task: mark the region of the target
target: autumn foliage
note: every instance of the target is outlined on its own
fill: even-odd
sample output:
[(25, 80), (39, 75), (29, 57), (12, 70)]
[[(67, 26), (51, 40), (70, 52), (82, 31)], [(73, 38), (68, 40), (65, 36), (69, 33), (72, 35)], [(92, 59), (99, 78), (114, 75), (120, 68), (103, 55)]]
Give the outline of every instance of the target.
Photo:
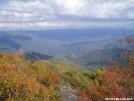
[[(55, 90), (54, 92), (55, 87), (50, 85), (53, 84), (57, 84), (59, 81), (58, 75), (56, 75), (51, 69), (51, 74), (45, 75), (46, 70), (47, 72), (45, 65), (42, 67), (40, 67), (41, 64), (37, 66), (36, 65), (36, 69), (37, 73), (32, 72), (35, 70), (31, 64), (24, 59), (24, 55), (22, 54), (14, 53), (13, 55), (5, 54), (0, 54), (0, 101), (40, 101), (44, 100), (46, 101), (50, 101), (50, 99), (56, 99), (55, 94)], [(49, 86), (44, 85), (42, 81), (41, 83), (38, 79), (40, 76), (40, 78), (44, 76), (46, 78), (43, 78), (44, 82), (47, 82), (45, 81), (46, 79), (48, 83), (49, 82)], [(37, 74), (38, 72), (38, 76)], [(39, 67), (41, 68), (38, 68)], [(49, 81), (48, 80), (49, 78)]]
[[(20, 53), (15, 53), (11, 55), (5, 53), (1, 53), (0, 56), (0, 101), (62, 101), (64, 97), (64, 95), (56, 93), (63, 87), (66, 87), (66, 83), (67, 84), (71, 86), (68, 88), (75, 90), (75, 97), (76, 97), (78, 101), (104, 101), (106, 97), (107, 98), (134, 98), (134, 47), (132, 38), (125, 35), (126, 40), (127, 42), (131, 47), (131, 49), (127, 51), (126, 50), (120, 53), (120, 59), (121, 59), (125, 60), (125, 64), (117, 64), (115, 60), (110, 59), (109, 63), (107, 65), (108, 69), (107, 71), (103, 68), (101, 68), (97, 71), (94, 73), (90, 73), (89, 71), (81, 73), (82, 72), (74, 71), (70, 71), (64, 70), (64, 66), (62, 66), (57, 63), (51, 65), (50, 62), (46, 63), (48, 62), (42, 60), (36, 61), (32, 63), (26, 60), (24, 54)], [(62, 69), (64, 71), (58, 71)]]
[(107, 65), (108, 69), (106, 72), (103, 68), (99, 70), (95, 73), (83, 73), (83, 75), (81, 75), (77, 73), (67, 73), (66, 76), (63, 76), (64, 79), (75, 87), (75, 89), (79, 89), (80, 101), (104, 101), (106, 97), (107, 98), (134, 98), (134, 56), (133, 51), (134, 53), (133, 41), (131, 37), (129, 37), (125, 36), (127, 42), (131, 47), (132, 48), (127, 51), (126, 50), (120, 53), (120, 57), (121, 61), (122, 59), (126, 62), (123, 64), (117, 64), (115, 60), (110, 59), (110, 61)]

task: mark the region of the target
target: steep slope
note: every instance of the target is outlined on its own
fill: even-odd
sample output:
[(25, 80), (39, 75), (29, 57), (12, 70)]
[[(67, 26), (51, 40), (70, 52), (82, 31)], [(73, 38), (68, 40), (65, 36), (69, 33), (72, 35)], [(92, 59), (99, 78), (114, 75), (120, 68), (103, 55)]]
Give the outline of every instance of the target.
[(12, 53), (10, 52), (18, 51), (22, 46), (23, 45), (19, 42), (27, 42), (32, 39), (31, 38), (30, 36), (17, 33), (8, 32), (4, 32), (0, 34), (0, 51), (3, 52), (7, 52)]
[(106, 67), (106, 66), (110, 60), (110, 58), (117, 62), (118, 63), (125, 63), (124, 61), (120, 59), (120, 52), (124, 51), (125, 49), (118, 48), (116, 49), (111, 49), (97, 50), (93, 51), (90, 53), (88, 53), (79, 57), (73, 58), (69, 60), (77, 64), (84, 66), (88, 69), (92, 71), (96, 70), (101, 67), (103, 66)]
[(129, 57), (128, 58), (128, 64), (125, 69), (124, 67), (121, 68), (117, 66), (117, 68), (111, 67), (113, 71), (109, 72), (104, 69), (103, 68), (94, 73), (91, 73), (87, 70), (83, 72), (75, 65), (61, 58), (57, 57), (51, 60), (52, 61), (45, 60), (41, 60), (33, 62), (33, 63), (26, 61), (23, 54), (21, 54), (15, 53), (11, 55), (4, 53), (5, 54), (0, 54), (0, 85), (1, 83), (0, 90), (0, 101), (41, 101), (43, 100), (52, 101), (96, 101), (100, 100), (103, 101), (106, 97), (110, 97), (114, 96), (118, 98), (122, 98), (122, 96), (128, 96), (132, 101), (134, 96), (134, 92), (132, 92), (134, 88), (133, 83), (134, 85), (134, 80), (133, 76), (134, 72), (134, 67), (133, 69), (134, 61), (133, 63), (134, 57), (132, 56), (130, 61)]
[(61, 57), (57, 56), (55, 57), (50, 60), (45, 60), (44, 62), (49, 65), (51, 66), (49, 67), (51, 67), (57, 72), (60, 74), (68, 72), (77, 72), (81, 73), (89, 71), (88, 70), (79, 65), (73, 63)]

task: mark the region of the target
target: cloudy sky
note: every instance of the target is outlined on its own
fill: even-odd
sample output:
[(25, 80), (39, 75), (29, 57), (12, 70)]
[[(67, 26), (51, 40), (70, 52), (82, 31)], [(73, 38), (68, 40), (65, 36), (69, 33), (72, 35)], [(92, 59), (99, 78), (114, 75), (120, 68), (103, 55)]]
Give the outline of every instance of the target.
[(0, 0), (0, 30), (21, 29), (54, 29), (61, 28), (59, 29), (70, 28), (90, 28), (94, 27), (109, 28), (125, 28), (134, 29), (134, 0)]

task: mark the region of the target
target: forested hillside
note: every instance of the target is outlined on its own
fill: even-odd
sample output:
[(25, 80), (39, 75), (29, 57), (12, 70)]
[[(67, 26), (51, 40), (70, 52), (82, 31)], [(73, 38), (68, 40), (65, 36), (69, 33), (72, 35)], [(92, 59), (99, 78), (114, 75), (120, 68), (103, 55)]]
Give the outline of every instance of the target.
[(96, 50), (91, 52), (78, 57), (74, 57), (73, 59), (73, 57), (69, 60), (71, 61), (82, 66), (83, 66), (88, 69), (92, 71), (96, 71), (98, 68), (102, 67), (106, 68), (104, 67), (107, 67), (107, 63), (109, 62), (111, 58), (116, 61), (116, 63), (120, 64), (124, 64), (124, 66), (126, 62), (124, 60), (120, 60), (120, 53), (123, 51), (129, 51), (129, 52), (131, 51), (127, 49), (117, 48), (112, 48), (112, 49)]
[[(22, 51), (25, 53), (34, 52), (38, 53), (42, 53), (48, 55), (54, 56), (58, 54), (64, 56), (72, 54), (74, 54), (77, 56), (99, 49), (104, 49), (119, 48), (118, 44), (112, 40), (112, 38), (123, 37), (121, 29), (105, 29), (101, 28), (99, 29), (95, 28), (97, 29), (70, 29), (48, 30), (26, 31), (27, 30), (21, 31), (1, 31), (0, 34), (0, 51), (3, 52), (13, 53), (15, 51)], [(129, 35), (132, 35), (133, 30), (127, 30)]]
[(22, 53), (15, 53), (11, 55), (6, 53), (1, 53), (0, 56), (0, 101), (103, 101), (107, 99), (105, 98), (113, 98), (113, 100), (117, 97), (119, 101), (120, 100), (128, 98), (128, 100), (133, 100), (134, 96), (134, 69), (133, 42), (131, 37), (126, 37), (128, 43), (131, 47), (132, 52), (126, 51), (120, 52), (120, 56), (119, 54), (120, 59), (126, 61), (125, 65), (118, 63), (117, 64), (115, 59), (111, 59), (107, 65), (107, 70), (103, 69), (105, 68), (100, 68), (100, 69), (93, 73), (89, 71), (71, 63), (68, 61), (58, 57), (54, 58), (51, 60), (40, 60), (32, 62), (26, 60), (25, 55)]

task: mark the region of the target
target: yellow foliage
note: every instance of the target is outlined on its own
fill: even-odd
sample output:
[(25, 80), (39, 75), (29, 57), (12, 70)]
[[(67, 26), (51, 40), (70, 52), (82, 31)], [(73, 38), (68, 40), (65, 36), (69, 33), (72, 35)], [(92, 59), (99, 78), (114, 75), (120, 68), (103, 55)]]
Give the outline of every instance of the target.
[[(44, 65), (44, 63), (40, 61), (41, 62), (35, 62), (33, 65), (29, 63), (24, 59), (24, 55), (22, 54), (14, 53), (13, 55), (5, 54), (0, 54), (0, 101), (50, 101), (52, 97), (54, 100), (55, 96), (54, 89), (48, 88), (50, 87), (45, 87), (45, 85), (43, 85), (37, 80), (37, 76), (41, 77), (46, 76), (46, 74), (50, 68), (48, 65)], [(32, 71), (36, 71), (37, 69), (37, 73), (36, 73)], [(53, 95), (52, 93), (53, 91)], [(35, 68), (32, 68), (33, 67)]]

